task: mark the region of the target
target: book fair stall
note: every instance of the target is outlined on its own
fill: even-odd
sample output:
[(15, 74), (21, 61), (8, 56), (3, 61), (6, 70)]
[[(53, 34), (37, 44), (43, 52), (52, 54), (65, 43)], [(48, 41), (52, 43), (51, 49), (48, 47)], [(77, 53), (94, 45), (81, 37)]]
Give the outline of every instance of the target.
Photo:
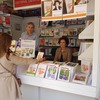
[[(100, 52), (99, 54), (100, 44), (100, 38), (99, 40), (100, 34), (99, 36), (100, 30), (99, 31), (100, 23), (99, 25), (100, 20), (99, 17), (100, 13), (99, 9), (100, 9), (99, 5), (95, 5), (100, 3), (100, 1), (98, 0), (33, 0), (33, 4), (31, 0), (29, 2), (26, 0), (22, 4), (21, 0), (19, 4), (19, 0), (14, 0), (14, 8), (15, 10), (26, 9), (32, 8), (34, 4), (34, 9), (35, 7), (41, 7), (41, 17), (39, 21), (39, 28), (37, 24), (36, 29), (40, 31), (39, 38), (39, 51), (36, 58), (37, 60), (44, 57), (46, 58), (44, 61), (39, 63), (35, 62), (31, 64), (28, 66), (17, 66), (17, 76), (21, 79), (22, 85), (23, 99), (21, 100), (28, 100), (30, 95), (30, 100), (56, 100), (54, 99), (60, 100), (64, 99), (63, 100), (71, 99), (79, 100), (83, 98), (82, 100), (99, 100), (100, 98), (100, 80), (99, 82), (100, 74), (99, 76), (100, 67), (99, 69), (100, 64), (99, 60)], [(18, 40), (14, 40), (12, 41), (11, 50), (17, 54), (15, 55), (25, 58), (30, 58), (35, 57), (35, 42), (37, 41), (31, 40), (22, 40), (20, 37)], [(54, 61), (54, 51), (59, 47), (58, 40), (58, 39), (63, 36), (67, 36), (69, 41), (69, 43), (68, 47), (72, 52), (72, 60), (69, 62), (62, 62)], [(5, 15), (1, 17), (0, 18), (0, 23), (2, 19), (3, 21), (3, 27), (6, 27), (7, 21), (6, 20)], [(10, 33), (10, 24), (8, 29), (6, 30)], [(5, 32), (6, 28), (3, 30), (1, 26), (0, 31), (4, 30)], [(21, 30), (20, 28), (16, 26), (17, 30)], [(23, 23), (25, 24), (27, 21)]]

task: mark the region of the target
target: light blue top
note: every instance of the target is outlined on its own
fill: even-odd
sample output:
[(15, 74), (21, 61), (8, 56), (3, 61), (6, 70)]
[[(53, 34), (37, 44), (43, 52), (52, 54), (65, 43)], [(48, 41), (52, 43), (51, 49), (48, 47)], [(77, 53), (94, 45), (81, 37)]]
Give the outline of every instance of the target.
[(35, 45), (35, 50), (38, 51), (39, 47), (39, 39), (38, 34), (37, 36), (35, 32), (32, 33), (32, 35), (28, 35), (28, 33), (27, 32), (23, 32), (21, 35), (21, 39), (28, 40), (36, 40)]

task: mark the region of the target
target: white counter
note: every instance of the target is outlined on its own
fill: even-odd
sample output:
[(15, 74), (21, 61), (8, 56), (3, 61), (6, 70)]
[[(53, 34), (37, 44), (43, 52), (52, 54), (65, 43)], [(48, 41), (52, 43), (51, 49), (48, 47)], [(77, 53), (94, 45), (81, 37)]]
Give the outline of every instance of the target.
[(18, 77), (20, 77), (22, 81), (23, 84), (30, 85), (34, 87), (44, 88), (49, 89), (56, 91), (68, 93), (76, 94), (89, 97), (96, 98), (96, 87), (86, 85), (71, 83), (73, 82), (64, 82), (56, 80), (52, 80), (43, 78), (33, 77), (35, 76), (26, 75), (26, 73), (27, 67), (23, 66), (25, 67), (20, 66), (19, 68), (18, 66)]

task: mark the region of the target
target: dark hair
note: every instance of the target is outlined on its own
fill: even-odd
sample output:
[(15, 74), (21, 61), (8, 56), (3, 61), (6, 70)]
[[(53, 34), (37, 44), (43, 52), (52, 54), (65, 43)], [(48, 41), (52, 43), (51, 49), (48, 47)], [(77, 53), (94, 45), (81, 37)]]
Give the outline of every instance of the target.
[(0, 36), (0, 58), (4, 56), (6, 53), (6, 58), (9, 60), (10, 51), (9, 48), (11, 46), (12, 36), (8, 35), (10, 34), (5, 33), (1, 33)]
[(61, 39), (60, 37), (58, 42), (60, 45), (61, 40), (65, 40), (67, 47), (69, 43), (69, 40), (67, 36), (62, 36)]
[(62, 3), (58, 0), (55, 0), (53, 5), (56, 5), (56, 2), (60, 3), (58, 4)]
[(28, 22), (26, 26), (30, 25), (34, 26), (32, 27), (35, 28), (35, 26), (33, 22)]

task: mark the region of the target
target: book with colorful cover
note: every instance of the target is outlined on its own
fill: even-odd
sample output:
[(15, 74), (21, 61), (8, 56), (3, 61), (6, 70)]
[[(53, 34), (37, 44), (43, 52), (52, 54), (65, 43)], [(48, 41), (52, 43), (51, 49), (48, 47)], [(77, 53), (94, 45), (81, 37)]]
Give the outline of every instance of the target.
[(0, 25), (3, 23), (2, 16), (0, 16)]
[(36, 60), (37, 59), (38, 60), (42, 58), (43, 58), (44, 52), (38, 52)]
[(65, 66), (70, 69), (70, 80), (71, 82), (73, 78), (77, 68), (78, 64), (79, 63), (69, 62), (64, 65)]
[(26, 58), (31, 58), (35, 57), (35, 40), (21, 40), (21, 57)]
[(45, 39), (44, 38), (40, 38), (40, 46), (44, 46), (45, 44)]
[(63, 65), (62, 64), (59, 68), (59, 70), (57, 80), (65, 81), (69, 81), (70, 77), (70, 68), (67, 67)]
[(45, 78), (56, 80), (57, 76), (58, 69), (59, 65), (57, 64), (48, 64), (48, 68), (47, 69)]
[(35, 76), (38, 65), (39, 64), (30, 64), (26, 73), (28, 75), (30, 75)]
[(44, 16), (51, 16), (52, 14), (52, 1), (44, 1)]
[(82, 72), (88, 75), (91, 73), (92, 67), (92, 61), (88, 60), (82, 60), (81, 63), (81, 72)]
[(5, 21), (6, 25), (10, 26), (10, 16), (5, 16)]
[(36, 74), (36, 77), (39, 77), (44, 78), (47, 67), (47, 64), (42, 63), (41, 62), (38, 66)]
[(73, 13), (74, 11), (74, 4), (73, 0), (65, 0), (67, 13)]
[(83, 73), (75, 73), (74, 77), (72, 82), (83, 84), (87, 84), (88, 79), (88, 75)]

